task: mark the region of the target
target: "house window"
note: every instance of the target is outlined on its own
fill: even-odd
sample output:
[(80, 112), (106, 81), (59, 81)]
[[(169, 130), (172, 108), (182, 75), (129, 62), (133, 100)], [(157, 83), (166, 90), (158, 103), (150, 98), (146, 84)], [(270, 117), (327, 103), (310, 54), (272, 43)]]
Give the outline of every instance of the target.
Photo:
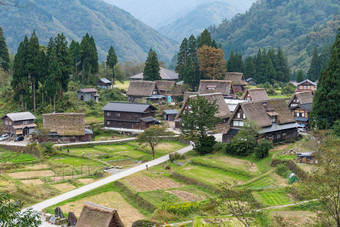
[(110, 125), (111, 122), (109, 121), (107, 121), (107, 125)]
[(216, 89), (216, 85), (208, 85), (207, 88), (207, 90), (215, 90)]
[(116, 115), (115, 113), (116, 117), (120, 117), (120, 113), (116, 113)]
[(271, 116), (270, 118), (272, 123), (276, 123), (276, 116)]
[(237, 118), (240, 119), (241, 117), (241, 113), (237, 113)]
[(281, 134), (277, 134), (277, 139), (281, 139)]
[(305, 117), (305, 113), (301, 113), (301, 117)]
[(107, 112), (107, 116), (111, 116), (111, 112)]
[(244, 122), (242, 121), (240, 121), (239, 124), (239, 126), (243, 127), (244, 126)]
[(23, 125), (25, 125), (29, 124), (29, 121), (23, 121)]
[(239, 121), (235, 120), (233, 122), (233, 126), (242, 127), (244, 126), (244, 122), (243, 121)]

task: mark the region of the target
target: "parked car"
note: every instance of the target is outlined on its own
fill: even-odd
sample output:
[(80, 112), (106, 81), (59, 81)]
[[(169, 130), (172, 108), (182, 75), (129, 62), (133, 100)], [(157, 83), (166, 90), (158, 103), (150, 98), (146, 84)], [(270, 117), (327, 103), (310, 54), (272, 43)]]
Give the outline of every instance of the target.
[(307, 131), (305, 127), (300, 125), (300, 126), (297, 127), (299, 133), (300, 132), (306, 132)]
[(19, 141), (23, 141), (24, 139), (24, 137), (22, 136), (18, 136), (16, 137), (15, 137), (14, 141), (17, 142)]
[(5, 134), (4, 134), (0, 136), (0, 141), (8, 140), (9, 139), (9, 135)]
[(156, 120), (155, 123), (156, 124), (158, 125), (162, 123), (161, 122), (160, 120)]

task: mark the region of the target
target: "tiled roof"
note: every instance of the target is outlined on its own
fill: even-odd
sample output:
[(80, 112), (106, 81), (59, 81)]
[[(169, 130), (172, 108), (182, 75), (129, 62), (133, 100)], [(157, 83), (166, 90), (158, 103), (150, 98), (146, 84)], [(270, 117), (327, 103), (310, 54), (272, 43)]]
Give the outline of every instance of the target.
[(147, 108), (151, 107), (155, 109), (157, 109), (156, 108), (149, 104), (130, 103), (116, 102), (110, 102), (112, 103), (108, 103), (105, 107), (102, 108), (103, 111), (124, 112), (144, 113)]
[(12, 113), (6, 114), (3, 118), (7, 116), (9, 118), (13, 121), (18, 121), (27, 120), (36, 119), (36, 118), (32, 113), (28, 112), (19, 112), (17, 113)]
[(77, 92), (81, 91), (79, 92), (86, 93), (90, 93), (97, 92), (97, 90), (93, 88), (83, 88), (85, 89), (81, 89)]

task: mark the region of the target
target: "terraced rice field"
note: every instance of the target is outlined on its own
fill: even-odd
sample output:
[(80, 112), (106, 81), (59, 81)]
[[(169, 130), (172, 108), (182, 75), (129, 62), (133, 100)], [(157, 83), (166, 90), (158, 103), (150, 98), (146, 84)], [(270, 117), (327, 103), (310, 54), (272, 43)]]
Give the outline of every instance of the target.
[(129, 187), (132, 188), (136, 191), (139, 192), (152, 191), (166, 189), (176, 188), (183, 187), (183, 185), (177, 182), (165, 177), (153, 178), (141, 175), (142, 176), (136, 176), (127, 178), (122, 181)]
[(260, 202), (264, 204), (265, 205), (269, 205), (273, 206), (278, 205), (282, 205), (292, 203), (291, 199), (289, 197), (286, 192), (282, 189), (277, 189), (279, 190), (268, 190), (253, 192), (254, 197)]

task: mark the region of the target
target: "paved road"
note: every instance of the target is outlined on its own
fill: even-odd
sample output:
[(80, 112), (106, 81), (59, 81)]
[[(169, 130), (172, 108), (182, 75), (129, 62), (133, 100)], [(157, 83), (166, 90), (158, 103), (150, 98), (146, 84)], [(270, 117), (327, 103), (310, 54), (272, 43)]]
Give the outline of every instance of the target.
[[(34, 205), (30, 207), (37, 211), (42, 211), (43, 209), (79, 195), (94, 189), (115, 181), (125, 177), (146, 169), (147, 164), (149, 168), (150, 167), (160, 164), (169, 160), (169, 155), (166, 155), (151, 161), (147, 162), (135, 167), (126, 170), (103, 179), (82, 187), (66, 193), (50, 199), (44, 201), (40, 203)], [(186, 147), (180, 150), (176, 151), (178, 153), (183, 154), (193, 149), (192, 148), (191, 146)]]

